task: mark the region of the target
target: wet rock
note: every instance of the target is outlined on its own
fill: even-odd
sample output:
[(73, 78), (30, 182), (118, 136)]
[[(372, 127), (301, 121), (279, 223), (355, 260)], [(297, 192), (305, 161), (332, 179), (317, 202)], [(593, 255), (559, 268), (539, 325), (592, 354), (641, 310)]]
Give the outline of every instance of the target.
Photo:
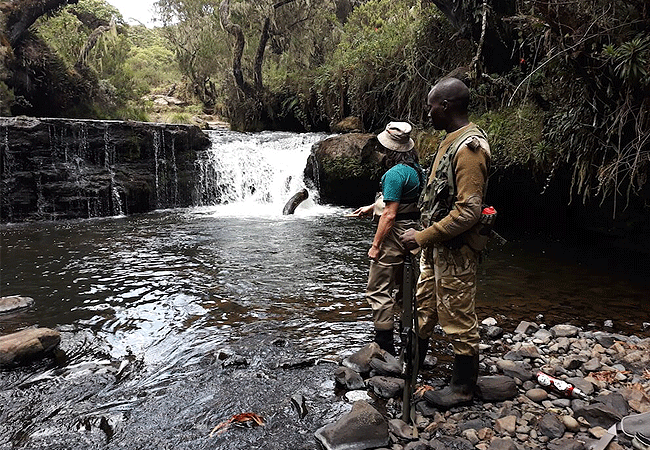
[(0, 297), (0, 314), (7, 313), (22, 309), (28, 308), (34, 304), (34, 299), (29, 297), (15, 296)]
[(353, 370), (348, 367), (341, 366), (336, 369), (334, 375), (336, 383), (344, 387), (349, 390), (356, 390), (363, 389), (365, 386), (364, 382), (360, 374)]
[(367, 380), (367, 384), (371, 387), (376, 394), (384, 398), (392, 398), (398, 396), (404, 390), (404, 380), (399, 378), (395, 378), (383, 376), (376, 376)]
[(425, 358), (422, 369), (426, 370), (430, 370), (434, 368), (437, 364), (438, 360), (435, 356), (428, 354)]
[(58, 331), (46, 328), (32, 328), (0, 337), (0, 367), (9, 366), (30, 359), (45, 355), (55, 350), (61, 340), (60, 334)]
[(381, 353), (379, 357), (373, 357), (370, 362), (371, 368), (375, 370), (378, 374), (382, 375), (393, 376), (400, 376), (402, 372), (402, 366), (398, 360), (392, 355), (384, 350), (381, 350)]
[(342, 362), (342, 365), (351, 369), (361, 374), (365, 374), (369, 373), (371, 369), (370, 362), (374, 357), (381, 357), (381, 350), (378, 344), (374, 342), (371, 342), (356, 352), (344, 358)]
[(357, 401), (353, 406), (351, 411), (343, 416), (335, 423), (326, 425), (315, 432), (315, 437), (323, 446), (327, 450), (361, 450), (387, 446), (389, 442), (388, 424), (382, 415), (368, 403), (363, 401)]
[(512, 439), (496, 438), (489, 444), (488, 450), (518, 450), (516, 443)]
[(517, 345), (513, 350), (507, 353), (503, 358), (507, 360), (518, 361), (524, 360), (526, 358), (536, 358), (540, 357), (539, 351), (535, 345), (527, 343), (523, 343)]
[(505, 375), (512, 378), (518, 378), (519, 380), (526, 381), (532, 379), (533, 375), (532, 371), (532, 367), (527, 363), (520, 361), (499, 360), (501, 361), (497, 361), (497, 366), (503, 373)]
[(543, 435), (553, 439), (562, 437), (565, 431), (565, 427), (562, 421), (555, 414), (551, 413), (546, 413), (541, 419), (538, 423), (538, 431)]
[(477, 387), (477, 393), (482, 400), (486, 402), (497, 402), (512, 399), (519, 394), (516, 384), (512, 378), (502, 375), (495, 375), (493, 376), (483, 376), (478, 378)]

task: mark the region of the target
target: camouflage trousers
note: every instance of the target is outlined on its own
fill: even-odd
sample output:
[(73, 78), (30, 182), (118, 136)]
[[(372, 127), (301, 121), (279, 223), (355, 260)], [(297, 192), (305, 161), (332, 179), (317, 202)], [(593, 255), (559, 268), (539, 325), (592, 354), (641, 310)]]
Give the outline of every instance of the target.
[(431, 338), (435, 325), (439, 322), (446, 335), (451, 339), (454, 355), (472, 356), (478, 354), (479, 335), (478, 328), (478, 321), (475, 311), (475, 303), (478, 253), (465, 244), (459, 249), (450, 249), (442, 245), (423, 249), (420, 258), (420, 273), (417, 286), (416, 296), (418, 304), (418, 332), (421, 338)]

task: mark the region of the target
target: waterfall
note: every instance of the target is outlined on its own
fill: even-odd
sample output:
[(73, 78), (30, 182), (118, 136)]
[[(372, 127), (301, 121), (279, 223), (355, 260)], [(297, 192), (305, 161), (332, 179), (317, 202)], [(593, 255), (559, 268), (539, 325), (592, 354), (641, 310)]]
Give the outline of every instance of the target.
[[(197, 185), (197, 204), (201, 206), (218, 206), (238, 215), (281, 215), (283, 207), (293, 194), (305, 188), (303, 174), (312, 145), (326, 137), (324, 134), (314, 133), (303, 134), (275, 132), (243, 133), (212, 131), (210, 135), (212, 146), (197, 160), (199, 179)], [(317, 207), (317, 192), (309, 191), (309, 199), (298, 208), (302, 210)]]

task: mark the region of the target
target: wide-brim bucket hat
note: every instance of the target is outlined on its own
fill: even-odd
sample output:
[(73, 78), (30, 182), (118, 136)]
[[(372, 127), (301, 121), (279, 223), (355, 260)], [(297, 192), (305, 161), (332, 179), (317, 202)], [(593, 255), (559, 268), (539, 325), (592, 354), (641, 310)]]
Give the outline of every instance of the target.
[(385, 148), (398, 152), (408, 152), (414, 148), (414, 142), (410, 137), (412, 126), (406, 122), (389, 122), (384, 130), (376, 136), (378, 140)]

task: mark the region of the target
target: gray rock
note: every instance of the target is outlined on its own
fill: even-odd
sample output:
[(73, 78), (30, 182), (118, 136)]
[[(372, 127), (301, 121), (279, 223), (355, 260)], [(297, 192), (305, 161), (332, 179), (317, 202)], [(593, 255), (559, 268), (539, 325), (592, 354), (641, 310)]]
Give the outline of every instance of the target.
[(467, 439), (444, 436), (440, 437), (441, 438), (432, 439), (429, 443), (430, 448), (434, 450), (475, 450), (473, 445)]
[(512, 439), (497, 438), (493, 439), (488, 448), (488, 450), (518, 450), (516, 443)]
[(365, 401), (358, 401), (353, 406), (351, 411), (343, 416), (335, 423), (326, 425), (315, 432), (315, 437), (323, 446), (327, 450), (361, 450), (386, 446), (389, 444), (388, 424), (381, 414)]
[(371, 369), (370, 362), (372, 358), (381, 356), (381, 350), (378, 344), (374, 342), (371, 342), (356, 352), (344, 358), (342, 362), (342, 365), (351, 369), (361, 374), (365, 374), (369, 373)]
[(546, 413), (540, 420), (537, 425), (538, 426), (538, 430), (542, 435), (546, 436), (551, 439), (554, 439), (562, 437), (566, 429), (564, 424), (555, 414), (551, 413)]
[(502, 375), (496, 375), (492, 376), (483, 376), (478, 378), (477, 387), (477, 393), (482, 400), (486, 402), (498, 402), (511, 399), (517, 396), (519, 392), (515, 382), (512, 378)]
[(364, 389), (365, 390), (359, 390), (349, 391), (345, 393), (344, 397), (346, 401), (350, 403), (354, 403), (361, 400), (371, 403), (373, 403), (373, 400), (368, 393), (368, 391)]
[(393, 376), (400, 376), (402, 372), (402, 366), (400, 362), (392, 355), (384, 350), (380, 350), (380, 357), (374, 357), (370, 360), (370, 364), (371, 368), (375, 370), (378, 374), (382, 375)]
[(609, 348), (610, 347), (615, 343), (616, 339), (611, 333), (601, 332), (595, 332), (594, 337), (599, 344), (605, 348)]
[(608, 428), (613, 424), (619, 422), (623, 416), (611, 407), (601, 403), (595, 403), (574, 410), (574, 415), (577, 417), (583, 417), (592, 427), (599, 426), (604, 428)]
[(12, 296), (5, 297), (0, 297), (0, 313), (7, 313), (26, 308), (31, 307), (34, 303), (34, 299), (30, 297)]
[(413, 428), (401, 419), (393, 419), (388, 422), (389, 427), (389, 431), (394, 434), (398, 438), (404, 440), (414, 440), (413, 432)]
[(629, 411), (629, 407), (627, 401), (621, 394), (617, 393), (613, 393), (606, 395), (600, 395), (594, 398), (594, 402), (598, 402), (603, 404), (609, 407), (620, 415), (624, 416), (628, 415)]
[(365, 388), (365, 385), (362, 378), (359, 373), (353, 370), (348, 367), (341, 366), (336, 369), (334, 375), (336, 383), (344, 387), (349, 390), (357, 390)]
[(582, 370), (586, 372), (592, 372), (600, 370), (601, 366), (600, 360), (598, 358), (594, 357), (589, 360), (582, 365)]
[(594, 385), (590, 382), (581, 377), (569, 377), (566, 381), (579, 389), (584, 393), (589, 396), (594, 393)]
[(533, 334), (533, 338), (538, 339), (544, 343), (548, 343), (552, 340), (553, 336), (551, 332), (545, 329), (541, 329), (539, 330)]
[(458, 428), (461, 432), (469, 429), (478, 430), (491, 427), (491, 424), (489, 420), (485, 418), (477, 418), (475, 419), (469, 420), (458, 424)]
[(52, 352), (59, 344), (61, 339), (59, 331), (46, 328), (32, 328), (0, 337), (0, 367), (13, 365), (27, 360), (45, 355)]
[(550, 331), (552, 332), (555, 337), (573, 337), (577, 336), (579, 332), (579, 328), (573, 325), (565, 324), (560, 324), (552, 327)]
[(367, 380), (367, 384), (371, 387), (376, 394), (384, 398), (391, 398), (396, 397), (401, 394), (404, 388), (404, 380), (399, 378), (395, 378), (383, 376), (376, 376)]
[(503, 373), (505, 375), (512, 378), (517, 378), (523, 381), (529, 380), (533, 378), (532, 367), (526, 362), (519, 361), (497, 360), (497, 366)]
[(529, 335), (535, 333), (539, 328), (539, 326), (534, 323), (529, 322), (525, 321), (522, 321), (516, 328), (514, 333), (517, 334), (522, 334)]
[(503, 336), (504, 331), (501, 327), (495, 326), (488, 326), (485, 332), (487, 338), (492, 340), (497, 339), (498, 339), (502, 336)]
[(561, 438), (550, 441), (547, 445), (547, 450), (585, 450), (585, 444), (582, 442), (574, 438)]
[(403, 450), (429, 450), (432, 448), (428, 442), (421, 440), (420, 441), (408, 443), (406, 446), (404, 446)]

